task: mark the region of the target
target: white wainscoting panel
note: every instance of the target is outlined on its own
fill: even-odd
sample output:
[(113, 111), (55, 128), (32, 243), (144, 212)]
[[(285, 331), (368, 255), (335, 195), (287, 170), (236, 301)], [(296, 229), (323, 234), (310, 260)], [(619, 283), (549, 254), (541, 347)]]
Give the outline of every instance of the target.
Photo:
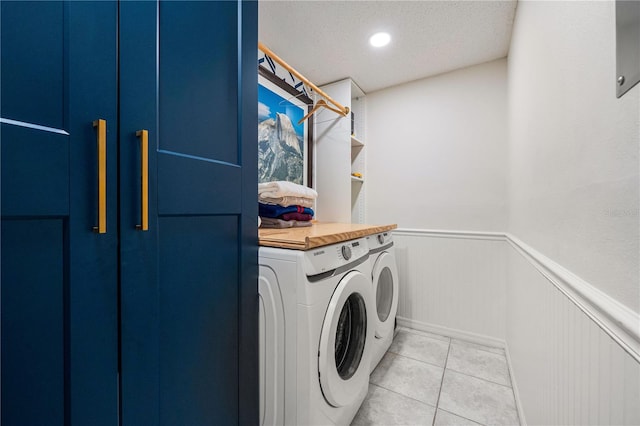
[(399, 229), (393, 232), (399, 275), (400, 294), (397, 316), (405, 321), (431, 325), (434, 332), (437, 328), (459, 330), (475, 335), (504, 340), (506, 320), (506, 252), (508, 248), (504, 241), (504, 234), (464, 232), (460, 231), (434, 231)]
[(640, 425), (640, 364), (608, 333), (552, 283), (521, 253), (513, 247), (508, 253), (508, 273), (507, 340), (513, 371), (527, 424), (557, 424)]
[(523, 424), (541, 425), (591, 424), (604, 425), (640, 425), (640, 316), (526, 244), (510, 234), (435, 230), (397, 229), (394, 233), (400, 288), (398, 324), (494, 346), (504, 345), (507, 351), (515, 394)]

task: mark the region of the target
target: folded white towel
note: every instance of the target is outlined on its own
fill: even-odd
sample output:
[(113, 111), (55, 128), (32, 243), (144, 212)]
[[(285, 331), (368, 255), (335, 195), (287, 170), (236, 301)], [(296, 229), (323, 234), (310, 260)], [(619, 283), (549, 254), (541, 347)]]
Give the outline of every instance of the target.
[(278, 205), (285, 207), (296, 205), (312, 208), (314, 207), (314, 200), (310, 198), (302, 197), (287, 196), (274, 198), (266, 196), (260, 193), (258, 201), (265, 204)]
[(306, 197), (304, 198), (316, 199), (318, 195), (316, 191), (310, 188), (287, 181), (276, 181), (274, 182), (262, 183), (258, 184), (258, 193), (262, 197), (268, 197), (273, 198), (289, 196)]

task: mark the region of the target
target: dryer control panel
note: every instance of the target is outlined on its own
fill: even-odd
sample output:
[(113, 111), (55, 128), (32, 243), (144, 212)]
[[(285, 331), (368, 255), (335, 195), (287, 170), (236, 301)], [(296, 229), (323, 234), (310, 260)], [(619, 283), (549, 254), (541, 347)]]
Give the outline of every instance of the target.
[(363, 257), (369, 256), (369, 248), (366, 237), (361, 239), (352, 240), (332, 245), (321, 247), (304, 252), (304, 271), (307, 276), (315, 275), (331, 271), (359, 260)]
[(387, 248), (393, 246), (393, 240), (391, 232), (384, 232), (379, 234), (371, 235), (366, 237), (368, 245), (370, 250), (374, 252), (382, 250)]

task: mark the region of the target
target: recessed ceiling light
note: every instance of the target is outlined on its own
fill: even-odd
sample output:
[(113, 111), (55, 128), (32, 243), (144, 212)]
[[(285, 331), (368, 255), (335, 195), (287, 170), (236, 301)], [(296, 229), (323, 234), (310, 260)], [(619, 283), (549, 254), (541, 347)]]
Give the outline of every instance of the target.
[(369, 40), (370, 44), (375, 47), (381, 47), (386, 45), (390, 43), (391, 37), (388, 33), (384, 32), (380, 32), (371, 36)]

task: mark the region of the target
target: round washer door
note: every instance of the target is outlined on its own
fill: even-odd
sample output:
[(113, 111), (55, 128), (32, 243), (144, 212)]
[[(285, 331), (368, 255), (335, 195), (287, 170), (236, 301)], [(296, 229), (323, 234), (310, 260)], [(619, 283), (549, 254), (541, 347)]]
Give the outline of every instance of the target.
[(324, 396), (328, 403), (335, 407), (339, 407), (351, 404), (368, 385), (371, 342), (373, 337), (372, 322), (372, 304), (371, 283), (365, 275), (356, 271), (351, 271), (341, 280), (333, 294), (326, 312), (322, 328), (319, 351), (319, 372), (321, 388)]
[(373, 267), (373, 271), (372, 276), (373, 280), (373, 291), (376, 304), (375, 327), (375, 338), (383, 338), (393, 333), (398, 301), (398, 276), (395, 258), (390, 252), (383, 252), (378, 257)]

